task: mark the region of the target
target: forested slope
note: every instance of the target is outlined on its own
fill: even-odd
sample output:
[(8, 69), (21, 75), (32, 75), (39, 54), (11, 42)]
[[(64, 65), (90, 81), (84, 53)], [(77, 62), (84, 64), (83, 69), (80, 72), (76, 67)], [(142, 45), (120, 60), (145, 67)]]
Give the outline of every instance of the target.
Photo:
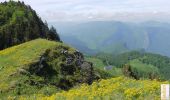
[(116, 55), (112, 55), (101, 53), (96, 55), (95, 57), (101, 59), (105, 64), (109, 63), (111, 65), (115, 66), (119, 68), (125, 68), (123, 67), (130, 68), (130, 69), (137, 78), (148, 78), (153, 79), (153, 78), (170, 79), (170, 58), (165, 56), (159, 55), (160, 54), (147, 53), (143, 51), (130, 51), (132, 52), (128, 52)]
[(46, 22), (44, 23), (41, 19), (36, 13), (30, 6), (24, 4), (24, 2), (19, 2), (21, 1), (16, 2), (14, 1), (8, 1), (10, 2), (6, 2), (0, 3), (0, 49), (2, 49), (18, 44), (31, 40), (38, 38), (46, 38), (52, 40), (60, 41), (60, 39), (54, 27), (48, 28), (48, 24)]

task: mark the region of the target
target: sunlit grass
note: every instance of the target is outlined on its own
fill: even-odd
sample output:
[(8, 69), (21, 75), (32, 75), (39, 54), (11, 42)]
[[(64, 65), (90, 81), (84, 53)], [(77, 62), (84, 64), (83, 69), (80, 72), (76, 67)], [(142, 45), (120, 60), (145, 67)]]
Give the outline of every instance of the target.
[(27, 67), (27, 65), (34, 63), (38, 61), (39, 61), (40, 57), (46, 50), (50, 48), (60, 46), (65, 44), (58, 42), (50, 41), (43, 39), (37, 39), (32, 41), (31, 41), (9, 48), (0, 51), (0, 85), (0, 90), (3, 91), (7, 90), (13, 82), (13, 81), (17, 81), (17, 78), (18, 76), (14, 74), (17, 74), (19, 69), (21, 69), (25, 67)]
[[(34, 97), (35, 98), (39, 100), (104, 100), (102, 99), (107, 100), (160, 100), (160, 94), (161, 90), (160, 89), (160, 85), (164, 83), (169, 83), (167, 82), (161, 82), (154, 80), (136, 80), (124, 77), (116, 77), (118, 78), (113, 78), (105, 80), (101, 80), (98, 82), (93, 82), (93, 84), (91, 85), (84, 84), (79, 87), (77, 87), (68, 91), (62, 91), (64, 92), (54, 94), (50, 96), (44, 96), (40, 94), (35, 95), (31, 97), (30, 98), (30, 99)], [(20, 98), (26, 98), (24, 96)]]

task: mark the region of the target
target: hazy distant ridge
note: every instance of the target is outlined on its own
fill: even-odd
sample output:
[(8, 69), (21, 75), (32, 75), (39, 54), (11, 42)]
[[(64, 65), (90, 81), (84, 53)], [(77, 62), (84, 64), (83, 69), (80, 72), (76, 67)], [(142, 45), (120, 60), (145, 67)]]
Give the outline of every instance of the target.
[[(136, 24), (137, 23), (132, 23), (113, 21), (92, 21), (94, 22), (80, 23), (65, 23), (58, 25), (56, 25), (56, 27), (61, 36), (61, 37), (65, 42), (74, 46), (82, 51), (87, 51), (87, 47), (90, 50), (98, 52), (117, 53), (119, 53), (131, 50), (136, 50), (143, 49), (149, 52), (157, 53), (170, 56), (170, 28), (170, 24), (168, 23), (150, 21)], [(68, 43), (68, 39), (72, 39), (73, 38), (73, 36), (75, 41), (69, 41)], [(86, 50), (81, 48), (81, 46), (86, 47)]]

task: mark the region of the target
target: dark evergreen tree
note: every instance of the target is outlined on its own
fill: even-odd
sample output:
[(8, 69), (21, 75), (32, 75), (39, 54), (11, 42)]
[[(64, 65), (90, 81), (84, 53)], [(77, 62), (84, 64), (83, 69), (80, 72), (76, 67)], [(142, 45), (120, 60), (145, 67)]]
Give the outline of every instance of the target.
[(53, 27), (49, 30), (47, 22), (44, 23), (41, 19), (31, 7), (24, 4), (24, 2), (17, 1), (19, 2), (11, 1), (11, 0), (8, 2), (0, 3), (0, 50), (8, 47), (11, 46), (25, 42), (31, 40), (38, 38), (45, 38), (50, 40), (59, 41), (60, 41), (59, 35), (58, 34), (55, 28)]
[(52, 26), (49, 31), (48, 38), (54, 40), (56, 40), (54, 39), (60, 40), (60, 38), (55, 28)]

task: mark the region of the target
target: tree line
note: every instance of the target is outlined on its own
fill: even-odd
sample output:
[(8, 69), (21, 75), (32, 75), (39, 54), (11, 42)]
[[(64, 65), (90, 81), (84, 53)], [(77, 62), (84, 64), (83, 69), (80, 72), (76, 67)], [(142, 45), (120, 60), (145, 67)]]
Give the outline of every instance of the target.
[(16, 1), (18, 2), (12, 1), (6, 2), (6, 1), (2, 3), (0, 3), (0, 50), (18, 44), (31, 40), (38, 38), (45, 38), (51, 40), (60, 41), (60, 38), (56, 30), (53, 26), (50, 29), (48, 26), (47, 22), (43, 22), (41, 19), (36, 13), (29, 5), (25, 5), (24, 2)]

